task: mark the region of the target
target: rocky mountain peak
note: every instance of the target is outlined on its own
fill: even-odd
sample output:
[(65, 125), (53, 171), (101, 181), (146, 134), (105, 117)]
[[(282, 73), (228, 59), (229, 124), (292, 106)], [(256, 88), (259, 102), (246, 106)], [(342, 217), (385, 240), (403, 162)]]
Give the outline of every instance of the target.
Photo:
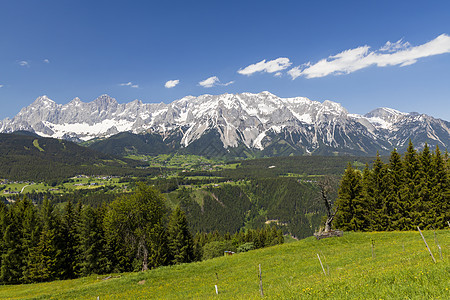
[(229, 149), (242, 146), (260, 151), (267, 151), (280, 148), (297, 153), (310, 153), (324, 149), (333, 149), (349, 153), (370, 154), (403, 145), (410, 138), (415, 138), (420, 132), (419, 145), (422, 141), (447, 147), (450, 143), (450, 123), (423, 115), (406, 114), (390, 108), (378, 108), (363, 116), (350, 114), (340, 103), (327, 100), (322, 103), (303, 97), (281, 98), (269, 92), (265, 91), (257, 94), (251, 93), (191, 96), (187, 96), (171, 103), (145, 104), (138, 100), (122, 104), (108, 95), (102, 95), (92, 102), (84, 103), (77, 97), (65, 105), (57, 104), (45, 96), (40, 97), (11, 120), (7, 119), (1, 121), (0, 128), (3, 133), (19, 130), (28, 130), (44, 136), (84, 140), (107, 137), (119, 132), (130, 131), (137, 134), (145, 132), (155, 134), (182, 147), (188, 147), (207, 136), (217, 136), (225, 149)]
[(113, 105), (118, 104), (117, 100), (114, 98), (113, 98), (106, 94), (103, 94), (94, 100), (93, 103), (97, 104), (98, 105)]
[(36, 99), (32, 104), (34, 106), (52, 106), (57, 103), (52, 100), (46, 95), (44, 95), (37, 98)]
[(375, 109), (368, 113), (363, 116), (368, 119), (372, 122), (375, 127), (380, 128), (387, 129), (407, 116), (409, 115), (407, 114), (391, 108), (381, 107), (383, 108), (379, 108)]

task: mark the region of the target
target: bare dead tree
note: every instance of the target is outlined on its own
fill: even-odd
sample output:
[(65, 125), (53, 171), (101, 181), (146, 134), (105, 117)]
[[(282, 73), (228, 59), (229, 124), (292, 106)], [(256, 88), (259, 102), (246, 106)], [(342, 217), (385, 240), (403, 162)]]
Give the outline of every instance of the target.
[(320, 189), (321, 199), (325, 206), (327, 213), (327, 220), (325, 221), (325, 225), (324, 232), (328, 232), (331, 230), (331, 226), (338, 209), (337, 205), (333, 210), (333, 205), (330, 196), (336, 192), (336, 179), (328, 175), (325, 175), (318, 180), (318, 185)]

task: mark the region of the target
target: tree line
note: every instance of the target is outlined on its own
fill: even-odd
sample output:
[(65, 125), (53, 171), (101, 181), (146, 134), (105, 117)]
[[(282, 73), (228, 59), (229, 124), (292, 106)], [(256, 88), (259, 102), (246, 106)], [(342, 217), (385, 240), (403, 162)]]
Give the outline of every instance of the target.
[(269, 228), (238, 233), (220, 235), (219, 232), (191, 234), (184, 211), (178, 206), (170, 212), (166, 206), (164, 197), (155, 189), (139, 182), (134, 193), (121, 195), (108, 204), (103, 204), (96, 207), (78, 202), (75, 206), (70, 199), (61, 208), (61, 204), (53, 205), (47, 198), (38, 207), (26, 196), (8, 205), (0, 202), (0, 284), (14, 284), (49, 281), (59, 279), (70, 279), (93, 274), (146, 270), (166, 265), (192, 262), (221, 255), (225, 250), (242, 252), (283, 242), (283, 234), (274, 228)]
[(343, 176), (338, 193), (338, 197), (335, 204), (338, 209), (335, 222), (336, 227), (343, 230), (358, 231), (416, 230), (416, 226), (426, 229), (437, 229), (446, 227), (450, 217), (450, 198), (449, 161), (447, 151), (443, 155), (438, 146), (432, 152), (426, 143), (422, 151), (417, 151), (410, 141), (406, 152), (401, 156), (395, 149), (391, 153), (388, 163), (383, 163), (378, 154), (371, 169), (367, 165), (362, 172), (356, 170), (349, 164)]

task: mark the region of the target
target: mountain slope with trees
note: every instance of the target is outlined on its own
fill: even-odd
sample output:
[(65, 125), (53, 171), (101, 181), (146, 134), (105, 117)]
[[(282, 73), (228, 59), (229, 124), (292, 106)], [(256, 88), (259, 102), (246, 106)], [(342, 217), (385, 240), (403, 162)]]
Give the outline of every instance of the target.
[(106, 154), (81, 146), (69, 141), (50, 138), (46, 138), (28, 134), (8, 134), (0, 133), (0, 178), (5, 178), (13, 180), (47, 181), (56, 179), (60, 180), (80, 174), (95, 175), (104, 174), (113, 175), (148, 174), (153, 174), (160, 171), (158, 169), (136, 170), (136, 167), (141, 165), (140, 162), (117, 157), (112, 155)]

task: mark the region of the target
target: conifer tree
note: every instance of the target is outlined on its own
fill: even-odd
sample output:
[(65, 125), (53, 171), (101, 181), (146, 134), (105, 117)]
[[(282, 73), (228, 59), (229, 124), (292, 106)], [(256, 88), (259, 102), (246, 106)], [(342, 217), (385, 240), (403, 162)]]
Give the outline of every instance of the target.
[(77, 231), (79, 219), (79, 215), (77, 215), (77, 210), (73, 206), (72, 202), (70, 198), (65, 207), (63, 216), (61, 224), (62, 228), (61, 229), (63, 238), (62, 241), (62, 248), (63, 252), (62, 254), (64, 262), (63, 266), (62, 275), (61, 277), (64, 279), (71, 279), (77, 276), (77, 271), (78, 249), (79, 243)]
[(372, 230), (372, 222), (371, 218), (373, 217), (373, 213), (371, 213), (375, 210), (374, 191), (374, 187), (372, 184), (372, 172), (370, 169), (368, 164), (366, 163), (365, 167), (362, 174), (362, 202), (365, 208), (366, 212), (364, 222), (364, 226), (365, 230)]
[(408, 208), (402, 197), (401, 192), (403, 185), (403, 167), (401, 157), (395, 149), (390, 153), (391, 154), (386, 174), (384, 200), (384, 206), (387, 210), (383, 213), (388, 216), (385, 226), (385, 230), (401, 230), (406, 227), (409, 227)]
[(78, 230), (79, 246), (78, 250), (79, 256), (80, 272), (83, 277), (93, 273), (98, 274), (103, 273), (106, 266), (106, 257), (104, 251), (104, 237), (102, 225), (101, 208), (94, 209), (90, 206), (84, 206), (81, 212)]
[(185, 214), (181, 209), (180, 206), (177, 206), (172, 213), (169, 220), (168, 229), (168, 245), (171, 253), (172, 259), (172, 263), (177, 264), (182, 263), (186, 263), (190, 262), (194, 260), (194, 244), (192, 236), (189, 230), (188, 225)]
[(418, 188), (418, 195), (419, 197), (416, 203), (415, 210), (419, 212), (418, 215), (419, 217), (417, 225), (422, 228), (428, 229), (433, 228), (435, 216), (433, 216), (429, 213), (433, 206), (432, 200), (431, 198), (432, 180), (434, 177), (434, 170), (432, 167), (432, 162), (431, 153), (427, 144), (426, 143), (422, 151), (419, 156), (419, 160), (418, 181), (419, 181)]
[(27, 262), (28, 258), (32, 253), (32, 249), (37, 243), (39, 235), (39, 223), (35, 207), (27, 197), (23, 197), (22, 199), (18, 199), (7, 212), (4, 219), (3, 246), (2, 263), (0, 273), (0, 281), (7, 283), (19, 283), (23, 281), (25, 272), (27, 269)]
[(447, 227), (446, 221), (450, 221), (450, 187), (449, 174), (448, 170), (446, 170), (444, 158), (442, 155), (438, 146), (437, 145), (432, 158), (431, 166), (434, 171), (434, 175), (431, 181), (432, 182), (431, 193), (431, 201), (433, 205), (428, 213), (432, 216), (433, 226), (436, 228), (443, 228)]
[(13, 213), (13, 209), (9, 208), (6, 212), (3, 220), (2, 243), (3, 247), (3, 251), (1, 260), (2, 262), (0, 272), (0, 282), (5, 283), (18, 283), (21, 276), (21, 270), (22, 258), (19, 247), (20, 243), (19, 229)]
[(40, 212), (42, 226), (42, 230), (40, 235), (38, 244), (32, 249), (32, 253), (28, 260), (28, 268), (26, 276), (26, 281), (48, 281), (60, 278), (63, 271), (64, 258), (62, 254), (62, 239), (60, 229), (61, 228), (60, 223), (59, 216), (51, 204), (48, 199), (44, 199)]
[(405, 230), (411, 230), (415, 229), (415, 226), (419, 225), (421, 216), (420, 209), (421, 206), (419, 200), (419, 164), (416, 151), (410, 139), (406, 152), (405, 151), (403, 158), (404, 180), (403, 187), (401, 191), (402, 196), (405, 207), (409, 207), (409, 216), (411, 224), (409, 228), (405, 228)]
[(368, 204), (370, 208), (368, 215), (370, 216), (370, 226), (371, 230), (378, 231), (384, 230), (384, 227), (382, 221), (384, 219), (383, 214), (384, 214), (383, 207), (384, 201), (383, 197), (384, 185), (384, 179), (386, 169), (383, 162), (381, 160), (379, 153), (377, 152), (376, 158), (373, 165), (373, 169), (370, 177), (371, 179), (369, 183), (370, 189), (369, 203)]
[(0, 247), (0, 272), (1, 270), (2, 260), (2, 256), (4, 252), (5, 248), (4, 249), (3, 234), (5, 233), (6, 229), (6, 218), (7, 208), (5, 204), (1, 201), (0, 202)]
[(364, 212), (362, 208), (362, 185), (361, 183), (362, 179), (359, 171), (353, 169), (350, 162), (342, 178), (338, 194), (338, 198), (335, 203), (338, 207), (338, 212), (336, 216), (336, 227), (345, 230), (357, 231), (363, 229), (364, 219)]

